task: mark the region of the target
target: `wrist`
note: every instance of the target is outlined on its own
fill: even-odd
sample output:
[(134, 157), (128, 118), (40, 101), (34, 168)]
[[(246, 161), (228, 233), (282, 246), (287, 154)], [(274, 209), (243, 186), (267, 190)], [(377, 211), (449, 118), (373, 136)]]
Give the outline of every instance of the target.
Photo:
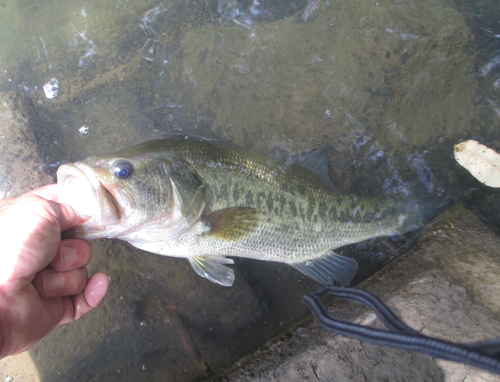
[(17, 316), (15, 312), (11, 311), (16, 309), (16, 302), (14, 297), (8, 295), (3, 288), (0, 288), (0, 359), (16, 354), (14, 342), (14, 335), (15, 329), (12, 324), (17, 321), (15, 317)]
[(1, 318), (0, 320), (0, 359), (3, 358), (4, 358), (3, 353), (3, 342), (2, 327)]
[(5, 337), (4, 333), (5, 325), (4, 323), (5, 319), (4, 315), (5, 313), (3, 308), (2, 307), (5, 300), (4, 296), (3, 296), (1, 290), (0, 293), (0, 359), (1, 359), (9, 355), (9, 354), (5, 353), (8, 351), (5, 348)]

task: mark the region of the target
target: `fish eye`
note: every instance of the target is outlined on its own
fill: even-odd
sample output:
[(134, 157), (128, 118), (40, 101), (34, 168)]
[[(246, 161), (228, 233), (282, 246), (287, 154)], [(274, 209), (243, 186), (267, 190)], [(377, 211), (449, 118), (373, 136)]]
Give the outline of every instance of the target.
[(121, 179), (126, 179), (130, 177), (133, 173), (133, 166), (128, 162), (120, 162), (114, 167), (113, 172), (115, 176)]

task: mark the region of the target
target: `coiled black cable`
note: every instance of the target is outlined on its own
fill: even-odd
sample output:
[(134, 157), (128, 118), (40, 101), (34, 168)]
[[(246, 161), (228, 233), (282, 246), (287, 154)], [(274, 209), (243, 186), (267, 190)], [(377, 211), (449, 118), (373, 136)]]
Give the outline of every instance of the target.
[[(405, 324), (385, 305), (376, 297), (365, 291), (357, 289), (327, 285), (316, 292), (303, 297), (302, 302), (307, 305), (323, 327), (330, 332), (368, 342), (373, 344), (411, 351), (421, 352), (440, 359), (466, 364), (486, 370), (493, 373), (500, 374), (500, 339), (474, 343), (458, 344), (422, 335)], [(343, 321), (333, 316), (327, 309), (319, 297), (325, 294), (346, 300), (354, 301), (366, 306), (374, 311), (389, 330), (378, 329)]]

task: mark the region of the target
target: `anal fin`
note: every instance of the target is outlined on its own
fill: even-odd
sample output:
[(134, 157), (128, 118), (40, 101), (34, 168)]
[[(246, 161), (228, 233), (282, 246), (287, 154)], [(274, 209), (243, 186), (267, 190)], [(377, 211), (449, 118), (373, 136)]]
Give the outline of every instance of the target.
[(351, 258), (339, 255), (332, 251), (325, 253), (322, 257), (298, 263), (288, 263), (293, 267), (305, 275), (319, 283), (324, 285), (334, 282), (341, 286), (348, 285), (357, 272), (357, 264), (355, 260)]
[(235, 278), (233, 269), (226, 266), (226, 264), (234, 264), (234, 261), (223, 256), (199, 256), (188, 258), (188, 259), (195, 272), (200, 276), (207, 279), (213, 283), (228, 287), (232, 286)]

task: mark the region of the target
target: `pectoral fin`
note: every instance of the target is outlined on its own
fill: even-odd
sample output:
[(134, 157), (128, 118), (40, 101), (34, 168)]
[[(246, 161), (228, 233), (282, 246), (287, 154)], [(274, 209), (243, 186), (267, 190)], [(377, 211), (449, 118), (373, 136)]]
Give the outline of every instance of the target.
[(219, 239), (229, 241), (238, 241), (248, 236), (257, 226), (259, 219), (259, 214), (256, 209), (247, 207), (233, 207), (213, 212), (202, 219), (209, 229), (207, 233), (210, 236)]
[(232, 286), (235, 278), (233, 269), (227, 267), (226, 264), (234, 264), (234, 261), (223, 256), (199, 256), (197, 257), (188, 258), (191, 265), (198, 275), (205, 278), (214, 283), (228, 287)]
[(319, 258), (299, 263), (290, 263), (290, 265), (305, 275), (319, 283), (325, 285), (333, 282), (343, 286), (347, 285), (355, 275), (357, 271), (357, 264), (355, 260), (351, 258), (339, 255), (332, 251), (330, 251)]

